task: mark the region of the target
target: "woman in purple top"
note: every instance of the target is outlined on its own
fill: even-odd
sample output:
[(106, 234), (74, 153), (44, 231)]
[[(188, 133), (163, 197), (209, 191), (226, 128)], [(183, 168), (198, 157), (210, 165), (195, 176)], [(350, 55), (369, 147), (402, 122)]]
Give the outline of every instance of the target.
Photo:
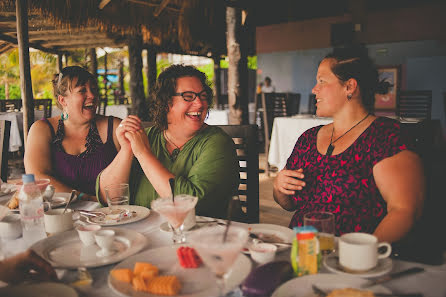
[(98, 90), (96, 78), (84, 68), (77, 66), (71, 66), (63, 69), (53, 80), (54, 95), (57, 100), (57, 105), (62, 111), (61, 117), (54, 117), (37, 121), (32, 126), (28, 135), (24, 161), (26, 173), (33, 173), (39, 178), (50, 178), (52, 185), (56, 188), (56, 192), (69, 192), (74, 189), (82, 200), (97, 200), (95, 196), (95, 183), (97, 175), (113, 160), (120, 148), (114, 132), (120, 123), (120, 119), (102, 116), (96, 114), (98, 103)]
[(424, 180), (421, 161), (417, 154), (409, 150), (410, 144), (401, 133), (399, 121), (377, 117), (372, 114), (374, 95), (385, 83), (379, 83), (376, 69), (364, 49), (356, 48), (336, 49), (323, 59), (319, 66), (317, 74), (317, 82), (312, 91), (316, 96), (317, 116), (332, 117), (334, 123), (309, 129), (298, 140), (284, 169), (279, 172), (274, 182), (274, 199), (286, 210), (295, 211), (289, 227), (302, 225), (304, 214), (313, 211), (328, 211), (335, 214), (336, 235), (351, 232), (365, 232), (375, 234), (380, 241), (394, 242), (400, 240), (410, 231), (416, 219), (420, 217), (424, 198)]

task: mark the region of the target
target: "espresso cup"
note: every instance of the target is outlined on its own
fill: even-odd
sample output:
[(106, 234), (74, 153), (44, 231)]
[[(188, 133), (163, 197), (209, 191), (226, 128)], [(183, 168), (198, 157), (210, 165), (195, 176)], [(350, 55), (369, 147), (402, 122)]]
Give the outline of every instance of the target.
[(6, 216), (0, 221), (0, 237), (8, 239), (14, 239), (20, 237), (22, 234), (22, 228), (21, 224), (20, 215), (18, 214), (10, 214)]
[[(361, 233), (350, 233), (342, 235), (339, 239), (338, 248), (339, 246), (339, 263), (345, 270), (357, 272), (367, 271), (377, 266), (378, 260), (389, 257), (392, 249), (390, 244), (386, 242), (378, 243), (378, 239), (373, 235), (365, 233)], [(377, 251), (382, 247), (387, 247), (385, 252), (381, 254)]]
[(100, 230), (102, 226), (98, 225), (82, 225), (77, 227), (76, 227), (79, 237), (84, 246), (90, 246), (94, 244), (95, 244), (96, 240), (95, 241), (95, 236), (96, 232)]
[(63, 209), (52, 209), (44, 212), (44, 218), (45, 230), (48, 236), (49, 236), (72, 229), (73, 227), (73, 209), (66, 209), (65, 214)]

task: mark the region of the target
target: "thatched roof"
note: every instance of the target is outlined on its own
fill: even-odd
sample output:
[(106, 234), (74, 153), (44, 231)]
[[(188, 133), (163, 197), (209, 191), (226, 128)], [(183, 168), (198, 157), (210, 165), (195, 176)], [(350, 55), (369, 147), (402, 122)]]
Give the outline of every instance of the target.
[[(213, 51), (225, 52), (225, 6), (223, 1), (193, 0), (91, 0), (28, 0), (29, 12), (29, 32), (30, 46), (51, 52), (61, 52), (76, 48), (95, 47), (120, 47), (125, 45), (126, 38), (136, 34), (142, 35), (145, 46), (156, 46), (170, 52), (190, 52), (198, 54), (206, 54)], [(15, 0), (0, 0), (0, 40), (5, 40), (10, 44), (0, 44), (0, 53), (11, 47), (11, 43), (16, 43)]]

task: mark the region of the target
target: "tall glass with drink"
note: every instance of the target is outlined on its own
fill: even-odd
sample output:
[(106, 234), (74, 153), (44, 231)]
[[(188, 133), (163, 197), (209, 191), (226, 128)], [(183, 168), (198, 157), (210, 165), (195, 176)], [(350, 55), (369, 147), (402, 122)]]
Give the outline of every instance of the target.
[(177, 195), (173, 200), (172, 197), (163, 198), (159, 198), (151, 202), (151, 208), (165, 217), (171, 227), (173, 231), (172, 239), (174, 243), (182, 243), (186, 241), (186, 239), (183, 231), (184, 227), (183, 223), (185, 219), (188, 214), (195, 206), (197, 202), (198, 198), (193, 196), (187, 195)]
[(128, 209), (124, 207), (129, 205), (129, 184), (124, 183), (120, 184), (110, 185), (105, 187), (105, 191), (107, 203), (110, 210), (110, 214), (115, 215), (121, 215), (128, 214)]
[(334, 218), (334, 214), (329, 212), (311, 212), (304, 215), (304, 226), (312, 226), (316, 228), (318, 232), (317, 237), (319, 241), (320, 250), (322, 255), (327, 255), (334, 251), (335, 247), (334, 235), (335, 231)]
[(248, 240), (248, 233), (247, 229), (240, 227), (230, 226), (227, 233), (226, 238), (223, 237), (226, 229), (219, 226), (213, 226), (204, 228), (191, 232), (188, 238), (190, 243), (194, 248), (202, 259), (205, 264), (209, 267), (216, 277), (217, 283), (219, 290), (219, 296), (224, 296), (225, 282), (228, 273)]

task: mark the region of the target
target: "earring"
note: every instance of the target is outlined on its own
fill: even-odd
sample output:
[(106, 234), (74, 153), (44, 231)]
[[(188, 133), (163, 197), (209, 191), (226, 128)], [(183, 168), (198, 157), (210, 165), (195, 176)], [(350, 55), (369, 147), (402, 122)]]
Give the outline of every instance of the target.
[(63, 111), (62, 111), (60, 119), (63, 121), (67, 120), (68, 118), (68, 113), (66, 113)]
[(352, 94), (348, 94), (347, 97), (348, 100), (351, 100), (352, 98)]

